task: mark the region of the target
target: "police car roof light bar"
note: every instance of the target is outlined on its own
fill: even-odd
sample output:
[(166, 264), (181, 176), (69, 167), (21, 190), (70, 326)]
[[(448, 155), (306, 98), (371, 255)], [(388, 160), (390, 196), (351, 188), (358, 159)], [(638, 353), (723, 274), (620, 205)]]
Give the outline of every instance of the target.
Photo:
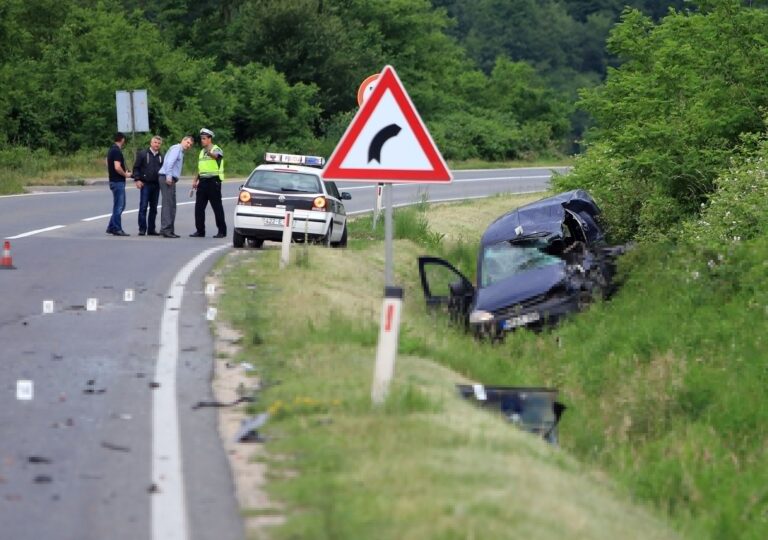
[(315, 167), (322, 167), (325, 163), (325, 158), (317, 156), (296, 155), (292, 154), (286, 154), (267, 152), (264, 157), (265, 162), (286, 164), (303, 165)]

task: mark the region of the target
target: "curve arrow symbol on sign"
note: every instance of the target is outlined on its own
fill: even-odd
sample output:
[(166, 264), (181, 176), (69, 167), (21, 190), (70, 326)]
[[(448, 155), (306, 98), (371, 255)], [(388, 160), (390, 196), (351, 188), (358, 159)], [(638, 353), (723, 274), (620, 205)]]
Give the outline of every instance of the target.
[(381, 164), (381, 151), (383, 146), (386, 141), (398, 135), (401, 131), (401, 127), (393, 123), (383, 128), (375, 135), (370, 144), (368, 152), (368, 162), (375, 160)]

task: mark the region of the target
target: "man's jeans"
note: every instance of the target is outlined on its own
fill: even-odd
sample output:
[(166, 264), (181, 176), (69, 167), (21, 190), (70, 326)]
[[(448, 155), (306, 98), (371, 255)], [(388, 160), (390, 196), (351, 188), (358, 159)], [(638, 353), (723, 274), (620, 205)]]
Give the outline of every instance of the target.
[(112, 215), (108, 225), (107, 232), (117, 232), (122, 231), (121, 215), (125, 208), (126, 199), (125, 196), (125, 182), (116, 182), (110, 181), (109, 186), (113, 196), (113, 206)]
[[(156, 223), (157, 209), (160, 192), (160, 186), (156, 183), (145, 183), (140, 191), (140, 196), (138, 216), (138, 222), (139, 232), (148, 232), (152, 233), (156, 232)], [(147, 219), (147, 207), (149, 207), (148, 220)]]

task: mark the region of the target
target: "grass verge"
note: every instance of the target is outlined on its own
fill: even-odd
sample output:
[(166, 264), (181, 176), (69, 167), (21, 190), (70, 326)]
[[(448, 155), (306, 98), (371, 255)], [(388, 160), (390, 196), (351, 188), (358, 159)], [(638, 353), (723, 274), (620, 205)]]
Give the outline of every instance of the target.
[[(426, 312), (418, 285), (415, 258), (424, 253), (422, 217), (443, 230), (433, 248), (450, 254), (456, 244), (470, 244), (471, 230), (482, 231), (498, 214), (529, 199), (497, 197), (488, 201), (482, 214), (471, 204), (445, 205), (396, 213), (396, 221), (413, 223), (400, 231), (394, 248), (396, 279), (406, 291), (396, 376), (386, 405), (376, 409), (369, 403), (383, 286), (383, 244), (371, 240), (370, 222), (356, 220), (349, 250), (334, 250), (294, 245), (293, 255), (303, 262), (278, 270), (278, 247), (233, 253), (229, 271), (224, 274), (220, 313), (243, 332), (245, 345), (238, 358), (256, 365), (263, 386), (250, 412), (269, 410), (273, 416), (266, 427), (270, 496), (284, 504), (287, 522), (270, 533), (273, 538), (384, 539), (463, 538), (673, 538), (677, 536), (662, 520), (631, 501), (627, 492), (581, 464), (572, 456), (514, 428), (503, 419), (459, 399), (453, 385), (469, 378), (491, 384), (552, 385), (552, 376), (519, 366), (506, 349), (476, 342), (449, 326), (445, 319)], [(533, 352), (549, 337), (527, 336), (522, 345)]]

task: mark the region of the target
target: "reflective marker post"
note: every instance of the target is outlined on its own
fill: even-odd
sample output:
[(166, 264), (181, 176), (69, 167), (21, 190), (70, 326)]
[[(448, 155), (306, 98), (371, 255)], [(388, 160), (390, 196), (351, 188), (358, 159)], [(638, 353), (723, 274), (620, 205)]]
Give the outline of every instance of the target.
[(386, 398), (391, 380), (393, 376), (398, 345), (399, 332), (403, 295), (403, 289), (399, 287), (389, 287), (385, 289), (377, 351), (371, 397), (374, 405), (381, 405)]
[(372, 225), (372, 229), (375, 230), (376, 226), (382, 206), (382, 196), (383, 188), (384, 184), (380, 183), (376, 187), (376, 197), (373, 215)]
[(283, 269), (288, 265), (290, 260), (290, 246), (292, 238), (293, 220), (293, 207), (286, 207), (286, 211), (284, 217), (281, 253), (279, 269)]

